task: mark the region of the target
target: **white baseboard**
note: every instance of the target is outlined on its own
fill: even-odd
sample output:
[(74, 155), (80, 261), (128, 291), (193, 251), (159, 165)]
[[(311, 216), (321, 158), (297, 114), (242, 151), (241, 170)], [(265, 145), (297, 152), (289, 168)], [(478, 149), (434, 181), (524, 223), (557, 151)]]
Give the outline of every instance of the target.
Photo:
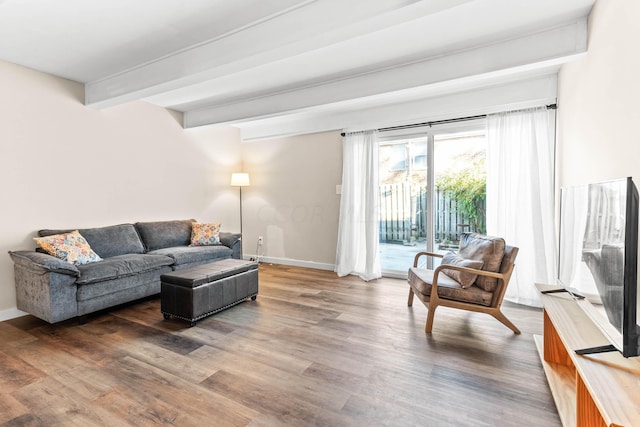
[[(268, 257), (260, 257), (260, 262), (294, 266), (318, 269), (331, 271), (335, 271), (335, 264), (319, 263), (308, 261), (303, 261), (291, 259)], [(381, 273), (383, 277), (403, 279), (407, 279), (407, 271), (397, 271), (385, 270)], [(242, 258), (246, 260), (256, 259), (256, 255), (246, 254)]]
[[(259, 257), (259, 261), (263, 263), (267, 263), (293, 266), (309, 268), (332, 271), (335, 271), (335, 264), (319, 263), (311, 261), (303, 261), (291, 259), (271, 257), (263, 257)], [(256, 255), (246, 254), (242, 257), (247, 260), (252, 259), (256, 259)]]
[(22, 311), (17, 309), (18, 308), (11, 308), (13, 309), (8, 309), (0, 311), (0, 321), (10, 320), (11, 319), (28, 315), (28, 313)]

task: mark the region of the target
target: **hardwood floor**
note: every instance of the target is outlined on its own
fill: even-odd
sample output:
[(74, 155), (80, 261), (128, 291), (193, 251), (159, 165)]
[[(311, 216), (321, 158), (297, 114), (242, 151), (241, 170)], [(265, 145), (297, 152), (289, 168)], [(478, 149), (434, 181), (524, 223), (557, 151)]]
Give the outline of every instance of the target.
[(260, 293), (256, 302), (245, 302), (201, 321), (192, 329), (183, 321), (162, 319), (157, 298), (91, 317), (85, 325), (73, 320), (52, 326), (29, 315), (0, 323), (0, 425), (15, 426), (125, 425), (230, 426), (304, 425), (477, 426), (558, 426), (559, 420), (531, 335), (542, 331), (542, 313), (538, 310), (505, 303), (504, 311), (523, 332), (517, 335), (488, 315), (438, 308), (431, 337), (424, 334), (426, 310), (421, 304), (405, 305), (409, 287), (403, 279), (383, 279), (366, 283), (355, 277), (336, 278), (335, 273), (287, 266), (260, 265)]

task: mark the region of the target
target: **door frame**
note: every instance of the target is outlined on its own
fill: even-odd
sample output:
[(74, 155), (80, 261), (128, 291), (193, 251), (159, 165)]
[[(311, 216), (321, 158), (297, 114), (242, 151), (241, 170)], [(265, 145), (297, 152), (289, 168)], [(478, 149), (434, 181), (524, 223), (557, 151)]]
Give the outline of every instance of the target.
[[(435, 188), (435, 160), (434, 156), (435, 146), (435, 137), (441, 135), (482, 131), (486, 131), (486, 118), (477, 119), (459, 122), (435, 125), (431, 127), (426, 126), (407, 129), (396, 130), (380, 133), (378, 139), (379, 144), (387, 143), (404, 140), (422, 138), (427, 138), (427, 194), (431, 196), (427, 198), (426, 221), (427, 233), (426, 246), (425, 250), (429, 252), (434, 252), (435, 248), (434, 236), (434, 198), (433, 196)], [(390, 277), (406, 279), (410, 264), (405, 271), (381, 269), (384, 277)], [(427, 257), (427, 268), (433, 269), (433, 257)], [(417, 249), (417, 252), (424, 249)]]

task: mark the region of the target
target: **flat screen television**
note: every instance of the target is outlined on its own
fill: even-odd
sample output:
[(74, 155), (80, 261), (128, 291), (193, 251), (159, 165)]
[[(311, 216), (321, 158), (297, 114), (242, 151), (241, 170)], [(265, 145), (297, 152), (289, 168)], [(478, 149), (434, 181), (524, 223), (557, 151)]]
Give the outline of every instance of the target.
[(560, 198), (560, 211), (558, 273), (559, 285), (576, 297), (576, 301), (608, 338), (609, 342), (602, 346), (576, 350), (581, 354), (618, 350), (625, 357), (640, 356), (640, 329), (637, 309), (639, 305), (637, 276), (639, 201), (638, 191), (632, 179), (627, 178), (612, 181), (562, 188)]

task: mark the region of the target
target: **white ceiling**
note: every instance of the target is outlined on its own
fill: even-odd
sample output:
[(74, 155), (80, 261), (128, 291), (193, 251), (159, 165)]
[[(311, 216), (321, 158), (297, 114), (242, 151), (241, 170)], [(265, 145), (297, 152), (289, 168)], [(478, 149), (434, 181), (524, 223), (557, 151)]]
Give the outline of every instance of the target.
[(185, 128), (211, 124), (246, 124), (304, 114), (324, 114), (344, 110), (348, 104), (359, 110), (365, 105), (388, 105), (434, 94), (452, 93), (556, 71), (560, 65), (586, 52), (586, 18), (595, 0), (232, 0), (0, 0), (0, 59), (84, 83), (87, 106), (103, 108), (138, 99), (184, 112)]

